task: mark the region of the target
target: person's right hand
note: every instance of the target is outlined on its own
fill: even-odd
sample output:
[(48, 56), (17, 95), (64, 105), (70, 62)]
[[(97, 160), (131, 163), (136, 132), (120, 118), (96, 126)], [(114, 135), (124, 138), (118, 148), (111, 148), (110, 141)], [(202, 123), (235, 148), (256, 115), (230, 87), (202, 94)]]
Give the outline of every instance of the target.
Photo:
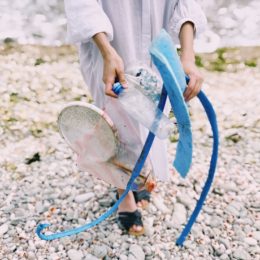
[(103, 62), (104, 60), (103, 77), (103, 81), (105, 84), (105, 94), (110, 96), (113, 97), (117, 97), (117, 95), (113, 92), (112, 87), (115, 82), (116, 78), (121, 84), (124, 88), (127, 88), (127, 83), (125, 77), (124, 70), (124, 66), (122, 58), (118, 55), (116, 51), (113, 49), (113, 51), (106, 55), (104, 55)]
[(117, 95), (112, 91), (113, 83), (114, 85), (116, 79), (121, 83), (124, 88), (127, 88), (127, 84), (124, 73), (124, 66), (122, 58), (120, 57), (116, 51), (111, 45), (105, 33), (103, 32), (99, 32), (92, 37), (100, 51), (103, 58), (104, 65), (103, 72), (103, 81), (105, 84), (105, 94), (113, 97), (117, 97)]

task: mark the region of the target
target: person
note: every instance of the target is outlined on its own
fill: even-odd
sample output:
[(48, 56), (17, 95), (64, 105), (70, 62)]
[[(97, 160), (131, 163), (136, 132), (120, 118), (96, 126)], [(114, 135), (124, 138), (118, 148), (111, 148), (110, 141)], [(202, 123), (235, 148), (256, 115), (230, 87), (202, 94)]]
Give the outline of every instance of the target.
[[(180, 43), (181, 49), (181, 61), (185, 72), (191, 78), (183, 97), (188, 101), (197, 95), (201, 87), (203, 80), (202, 76), (195, 64), (195, 56), (193, 46), (194, 37), (202, 32), (206, 26), (206, 18), (201, 8), (195, 0), (86, 0), (64, 0), (67, 19), (67, 35), (69, 42), (77, 45), (79, 50), (80, 66), (84, 80), (92, 96), (96, 106), (105, 109), (114, 122), (121, 139), (126, 145), (145, 140), (147, 136), (147, 130), (132, 119), (125, 113), (115, 113), (122, 110), (112, 89), (116, 77), (122, 85), (127, 89), (127, 84), (124, 73), (126, 68), (132, 64), (141, 63), (152, 67), (149, 51), (149, 45), (163, 27), (172, 37), (175, 43)], [(130, 234), (139, 235), (145, 233), (140, 212), (137, 210), (137, 206), (146, 206), (149, 200), (149, 194), (145, 191), (134, 193), (130, 192), (118, 208), (119, 221)], [(165, 181), (169, 179), (169, 172), (167, 160), (167, 149), (166, 142), (155, 138), (149, 157), (155, 177), (160, 180)], [(119, 195), (124, 191), (118, 190)]]

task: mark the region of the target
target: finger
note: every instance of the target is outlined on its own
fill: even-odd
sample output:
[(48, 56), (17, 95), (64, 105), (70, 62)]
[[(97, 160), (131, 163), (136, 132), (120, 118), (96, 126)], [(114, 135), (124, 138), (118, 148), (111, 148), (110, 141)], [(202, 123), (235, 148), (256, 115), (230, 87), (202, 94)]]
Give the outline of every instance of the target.
[(114, 93), (112, 89), (113, 84), (114, 83), (110, 81), (110, 82), (105, 83), (105, 94), (109, 96), (117, 98), (118, 96)]
[(197, 80), (195, 86), (190, 94), (187, 98), (187, 102), (188, 101), (195, 97), (199, 92), (201, 88), (202, 84), (202, 79), (200, 78), (198, 79)]
[(193, 75), (189, 75), (190, 79), (187, 87), (184, 93), (184, 97), (186, 102), (187, 100), (187, 99), (190, 95), (192, 93), (194, 86), (195, 88), (196, 81), (196, 77)]
[(125, 71), (122, 70), (118, 71), (117, 75), (119, 80), (119, 81), (124, 88), (127, 88), (127, 83), (124, 72)]

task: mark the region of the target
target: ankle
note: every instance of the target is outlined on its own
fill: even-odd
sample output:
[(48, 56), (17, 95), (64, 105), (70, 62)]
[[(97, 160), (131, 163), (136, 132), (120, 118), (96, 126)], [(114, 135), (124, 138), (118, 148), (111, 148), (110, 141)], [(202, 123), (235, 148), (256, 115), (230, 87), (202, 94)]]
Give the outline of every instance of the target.
[[(133, 192), (131, 191), (129, 191), (125, 198), (125, 199), (130, 198), (134, 197), (133, 196)], [(119, 189), (117, 190), (118, 192), (119, 197), (121, 197), (121, 196), (124, 192), (126, 190)]]

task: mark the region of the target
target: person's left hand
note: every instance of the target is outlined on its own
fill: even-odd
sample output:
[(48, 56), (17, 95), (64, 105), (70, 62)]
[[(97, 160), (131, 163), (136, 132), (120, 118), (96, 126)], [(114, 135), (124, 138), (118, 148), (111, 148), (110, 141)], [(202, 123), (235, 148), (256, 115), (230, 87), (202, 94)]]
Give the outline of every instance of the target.
[(181, 59), (182, 65), (185, 72), (188, 75), (190, 79), (189, 83), (184, 93), (184, 98), (186, 102), (187, 102), (197, 95), (201, 89), (203, 81), (203, 77), (202, 75), (196, 66), (194, 61), (191, 60)]

